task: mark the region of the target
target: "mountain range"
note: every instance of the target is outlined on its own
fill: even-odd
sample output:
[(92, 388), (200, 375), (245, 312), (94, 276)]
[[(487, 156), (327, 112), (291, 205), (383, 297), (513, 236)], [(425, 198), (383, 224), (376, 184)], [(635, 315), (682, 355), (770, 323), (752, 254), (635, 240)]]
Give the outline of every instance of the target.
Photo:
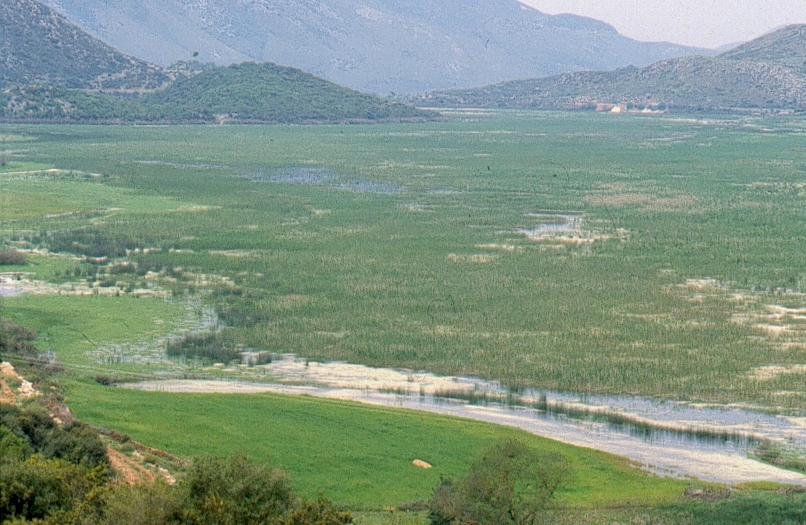
[(432, 118), (430, 114), (408, 106), (351, 90), (299, 70), (270, 63), (246, 63), (224, 67), (193, 62), (178, 63), (169, 68), (163, 68), (123, 54), (80, 30), (55, 11), (34, 0), (1, 0), (0, 10), (0, 118), (7, 120), (92, 122), (272, 122), (289, 123), (398, 120)]
[(479, 88), (432, 93), (416, 100), (417, 104), (438, 107), (478, 107), (556, 109), (589, 109), (616, 104), (636, 108), (667, 108), (681, 110), (734, 110), (739, 109), (806, 110), (806, 24), (785, 27), (714, 57), (695, 56), (664, 60), (643, 68), (629, 67), (613, 71), (568, 73), (545, 78), (507, 82)]
[(0, 4), (0, 85), (37, 83), (76, 88), (112, 89), (119, 88), (155, 88), (165, 84), (168, 80), (166, 73), (160, 68), (119, 52), (103, 42), (91, 37), (45, 6), (34, 0), (3, 0)]
[[(57, 11), (36, 0), (2, 0), (0, 14), (0, 118), (8, 120), (106, 122), (328, 122), (427, 119), (435, 116), (401, 103), (352, 90), (293, 67), (249, 62), (225, 66), (193, 60), (162, 67), (123, 53), (82, 30)], [(237, 13), (290, 19), (263, 29), (263, 37), (286, 35), (288, 50), (296, 40), (299, 57), (327, 59), (315, 52), (337, 41), (361, 47), (369, 35), (353, 38), (341, 28), (353, 16), (391, 29), (405, 27), (407, 32), (432, 41), (434, 48), (422, 64), (399, 62), (400, 57), (420, 57), (419, 52), (407, 56), (408, 41), (401, 32), (399, 46), (383, 40), (384, 47), (361, 55), (361, 67), (337, 69), (358, 83), (375, 79), (409, 79), (410, 87), (427, 85), (447, 66), (446, 82), (468, 81), (467, 68), (458, 62), (426, 61), (440, 55), (438, 42), (459, 42), (459, 27), (465, 24), (464, 43), (485, 35), (500, 35), (486, 39), (476, 75), (490, 76), (485, 60), (498, 52), (497, 74), (526, 74), (533, 65), (563, 69), (584, 68), (584, 60), (602, 60), (608, 49), (644, 56), (687, 51), (663, 44), (639, 44), (624, 38), (608, 25), (583, 17), (545, 15), (512, 0), (492, 0), (482, 3), (457, 0), (428, 4), (421, 0), (341, 0), (317, 1), (263, 0), (163, 0), (167, 15), (180, 6), (189, 21), (202, 12), (211, 32), (237, 35), (254, 20), (232, 21)], [(541, 78), (503, 82), (479, 88), (437, 91), (425, 95), (401, 96), (400, 100), (422, 106), (563, 109), (617, 108), (622, 109), (732, 110), (757, 109), (806, 111), (806, 24), (784, 28), (714, 56), (687, 56), (664, 59), (643, 67), (630, 66), (608, 71), (574, 71)], [(158, 28), (150, 15), (156, 8), (148, 0), (58, 1), (58, 9), (67, 12), (72, 5), (83, 18), (95, 13), (126, 13), (142, 27)], [(530, 35), (546, 39), (540, 53), (525, 43), (525, 52), (507, 57), (502, 44), (506, 26), (516, 42)], [(383, 73), (370, 65), (386, 60), (404, 69)], [(479, 20), (487, 33), (473, 32)], [(453, 55), (467, 58), (459, 45)], [(294, 26), (304, 35), (292, 36)], [(335, 22), (328, 26), (322, 17)]]
[(665, 43), (643, 43), (624, 37), (611, 26), (589, 18), (570, 15), (550, 16), (514, 0), (81, 0), (45, 0), (50, 5), (91, 34), (130, 55), (164, 66), (176, 61), (192, 59), (224, 65), (243, 61), (270, 62), (296, 67), (344, 86), (371, 93), (420, 93), (432, 90), (474, 87), (504, 81), (586, 70), (607, 70), (629, 65), (643, 66), (662, 60), (706, 51)]

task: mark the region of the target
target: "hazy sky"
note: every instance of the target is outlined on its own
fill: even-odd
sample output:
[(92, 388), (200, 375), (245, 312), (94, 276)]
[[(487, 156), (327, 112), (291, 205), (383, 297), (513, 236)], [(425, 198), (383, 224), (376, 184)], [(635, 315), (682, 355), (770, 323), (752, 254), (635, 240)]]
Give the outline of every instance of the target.
[(646, 41), (668, 41), (696, 46), (711, 47), (748, 40), (785, 24), (806, 23), (806, 0), (520, 0), (525, 3), (550, 14), (565, 13), (580, 14), (608, 22), (627, 36)]

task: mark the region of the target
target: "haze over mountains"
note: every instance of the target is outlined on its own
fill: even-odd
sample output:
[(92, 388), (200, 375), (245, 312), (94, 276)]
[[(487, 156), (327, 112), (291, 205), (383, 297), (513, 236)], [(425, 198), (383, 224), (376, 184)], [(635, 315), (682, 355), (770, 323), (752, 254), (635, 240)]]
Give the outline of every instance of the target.
[(630, 67), (608, 72), (585, 72), (571, 73), (545, 78), (509, 82), (473, 89), (434, 93), (418, 100), (419, 104), (448, 107), (485, 107), (551, 109), (591, 109), (602, 103), (621, 104), (637, 107), (661, 107), (682, 110), (723, 110), (746, 109), (806, 110), (806, 25), (796, 25), (783, 28), (715, 57), (694, 56), (661, 61), (644, 68)]
[(419, 93), (431, 90), (474, 87), (503, 81), (544, 76), (580, 70), (607, 70), (629, 65), (644, 66), (657, 61), (706, 51), (665, 43), (643, 43), (624, 37), (608, 24), (572, 15), (550, 16), (511, 0), (74, 0), (46, 0), (88, 32), (128, 54), (165, 66), (182, 59), (227, 64), (248, 60), (265, 61), (296, 67), (321, 77), (358, 90), (377, 93)]
[[(3, 0), (0, 9), (0, 118), (19, 120), (174, 122), (330, 122), (433, 118), (428, 114), (405, 105), (348, 89), (305, 71), (272, 63), (220, 66), (187, 60), (165, 68), (122, 53), (86, 33), (52, 9), (35, 0)], [(330, 43), (349, 43), (363, 49), (349, 68), (343, 62), (329, 73), (346, 76), (346, 85), (388, 78), (393, 82), (408, 80), (410, 88), (434, 82), (469, 82), (470, 76), (525, 75), (536, 67), (578, 68), (586, 61), (605, 60), (606, 49), (619, 50), (606, 58), (684, 52), (680, 47), (630, 42), (604, 23), (573, 16), (549, 17), (511, 0), (466, 4), (459, 0), (431, 5), (421, 0), (368, 0), (359, 6), (351, 0), (317, 1), (274, 3), (262, 0), (217, 0), (182, 2), (166, 0), (167, 12), (181, 7), (188, 20), (203, 12), (209, 32), (234, 38), (262, 16), (274, 20), (261, 34), (270, 39), (284, 34), (285, 50), (296, 49), (298, 59), (326, 59)], [(528, 80), (519, 80), (460, 90), (437, 91), (408, 99), (425, 106), (555, 109), (590, 109), (606, 104), (698, 111), (745, 109), (806, 110), (806, 25), (790, 26), (716, 56), (688, 56), (664, 59), (644, 67), (630, 66), (610, 71), (578, 71)], [(77, 1), (59, 0), (60, 10), (72, 7), (85, 18), (97, 13), (126, 13), (144, 29), (157, 14), (156, 5), (144, 0)], [(354, 23), (357, 16), (364, 25), (401, 29), (399, 46), (385, 39), (384, 46), (371, 51), (360, 47), (379, 35), (353, 25), (358, 38), (338, 24)], [(437, 43), (471, 42), (486, 33), (500, 36), (486, 39), (478, 70), (468, 66), (473, 59), (457, 45), (444, 57)], [(408, 33), (434, 45), (426, 58), (424, 48), (408, 54)], [(522, 42), (526, 51), (521, 55), (499, 43)], [(397, 65), (395, 72), (377, 68), (380, 63)], [(543, 42), (539, 51), (524, 34)], [(498, 59), (488, 64), (488, 57), (498, 53)], [(232, 11), (222, 8), (232, 1)], [(239, 12), (244, 18), (233, 21)]]
[(185, 62), (166, 69), (126, 56), (80, 30), (51, 9), (33, 0), (3, 0), (0, 9), (0, 118), (15, 120), (103, 122), (127, 121), (132, 122), (280, 122), (284, 123), (366, 121), (430, 118), (428, 114), (408, 106), (351, 90), (316, 77), (300, 70), (268, 63), (258, 64), (250, 63), (225, 67)]

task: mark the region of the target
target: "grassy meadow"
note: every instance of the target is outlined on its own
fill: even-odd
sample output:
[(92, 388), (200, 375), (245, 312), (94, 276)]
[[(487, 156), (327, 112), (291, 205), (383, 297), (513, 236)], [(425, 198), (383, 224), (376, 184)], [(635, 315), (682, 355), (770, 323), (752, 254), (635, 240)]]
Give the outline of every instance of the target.
[[(470, 462), (499, 440), (520, 439), (542, 453), (561, 454), (569, 463), (568, 481), (556, 500), (559, 505), (577, 508), (669, 504), (680, 500), (689, 482), (651, 477), (632, 467), (629, 462), (604, 453), (565, 445), (508, 428), (406, 411), (398, 411), (302, 397), (217, 395), (184, 395), (138, 392), (92, 385), (75, 386), (68, 402), (80, 418), (94, 425), (113, 428), (149, 445), (186, 457), (240, 453), (260, 462), (269, 462), (289, 471), (299, 491), (312, 496), (322, 495), (356, 510), (381, 510), (428, 499), (441, 476), (464, 475)], [(419, 458), (435, 466), (429, 470), (418, 469), (410, 463)], [(215, 422), (215, 432), (210, 431), (211, 420)]]

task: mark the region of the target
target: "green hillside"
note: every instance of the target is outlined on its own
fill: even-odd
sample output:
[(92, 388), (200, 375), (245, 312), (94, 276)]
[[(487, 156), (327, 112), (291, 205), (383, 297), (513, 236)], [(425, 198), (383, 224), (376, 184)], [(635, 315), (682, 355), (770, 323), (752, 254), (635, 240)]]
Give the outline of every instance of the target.
[(205, 121), (221, 118), (229, 118), (242, 121), (281, 122), (367, 120), (426, 117), (426, 113), (401, 104), (388, 102), (378, 97), (362, 94), (321, 79), (297, 69), (270, 64), (246, 63), (227, 67), (212, 68), (193, 77), (180, 79), (164, 91), (153, 93), (142, 101), (150, 118), (184, 121)]
[(0, 4), (0, 89), (13, 85), (39, 84), (71, 88), (110, 89), (131, 89), (154, 88), (161, 86), (168, 80), (168, 76), (159, 68), (123, 54), (87, 34), (67, 21), (64, 17), (35, 0), (3, 0)]
[(31, 86), (10, 88), (0, 92), (0, 117), (8, 120), (94, 122), (243, 122), (298, 123), (420, 119), (429, 118), (431, 114), (414, 108), (350, 90), (295, 69), (269, 64), (244, 63), (240, 65), (207, 68), (195, 76), (181, 78), (164, 90), (129, 96), (52, 87)]

